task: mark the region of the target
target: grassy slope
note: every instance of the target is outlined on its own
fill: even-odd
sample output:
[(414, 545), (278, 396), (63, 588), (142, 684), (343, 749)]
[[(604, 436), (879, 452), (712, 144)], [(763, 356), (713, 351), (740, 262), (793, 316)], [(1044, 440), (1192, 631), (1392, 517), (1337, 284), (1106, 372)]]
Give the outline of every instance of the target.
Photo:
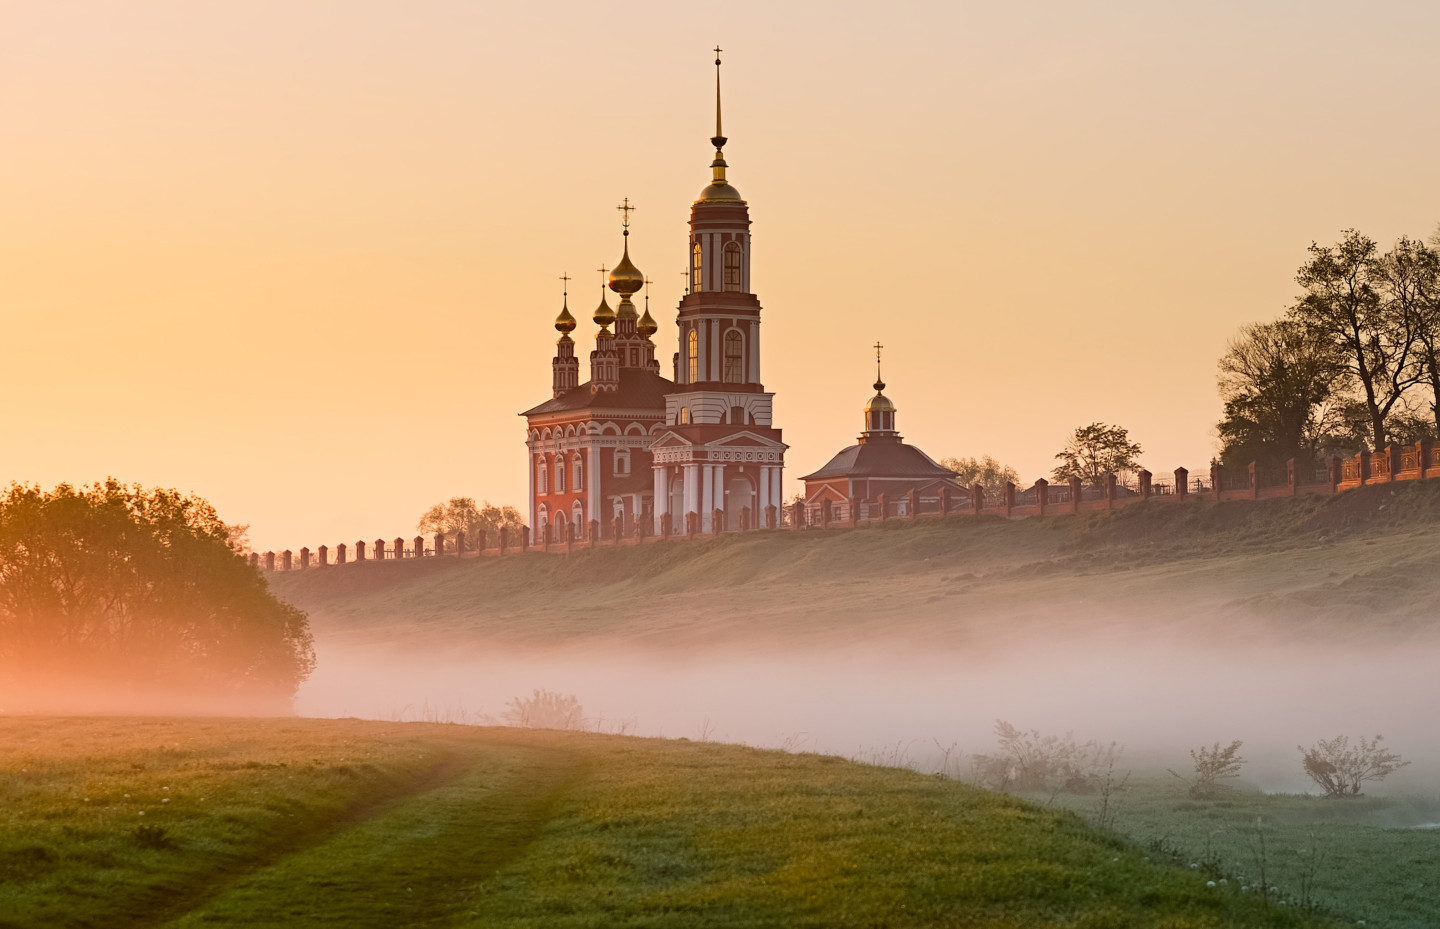
[[(0, 719), (0, 782), (7, 825), (0, 837), (0, 924), (8, 927), (253, 926), (780, 926), (1319, 926), (1293, 909), (1269, 908), (1231, 888), (1206, 888), (1203, 875), (1149, 861), (1143, 851), (1094, 832), (1074, 816), (907, 771), (721, 745), (589, 735), (353, 721)], [(166, 831), (164, 841), (147, 848), (136, 830), (139, 823)]]
[(1043, 619), (1063, 604), (1067, 623), (1104, 625), (1131, 615), (1180, 626), (1219, 615), (1243, 616), (1252, 628), (1301, 633), (1314, 626), (1343, 637), (1359, 610), (1369, 617), (1362, 633), (1372, 640), (1378, 631), (1404, 636), (1430, 630), (1429, 607), (1440, 593), (1440, 481), (1360, 489), (1337, 497), (1189, 505), (1141, 504), (1109, 512), (1011, 522), (998, 518), (929, 520), (819, 533), (771, 533), (557, 555), (367, 564), (273, 576), (276, 593), (310, 612), (314, 627), (327, 641), (366, 643), (401, 639), (415, 646), (454, 643), (457, 630), (475, 638), (544, 644), (591, 639), (658, 646), (764, 637), (850, 644), (867, 636), (902, 636), (941, 643), (1024, 634), (1025, 618)]

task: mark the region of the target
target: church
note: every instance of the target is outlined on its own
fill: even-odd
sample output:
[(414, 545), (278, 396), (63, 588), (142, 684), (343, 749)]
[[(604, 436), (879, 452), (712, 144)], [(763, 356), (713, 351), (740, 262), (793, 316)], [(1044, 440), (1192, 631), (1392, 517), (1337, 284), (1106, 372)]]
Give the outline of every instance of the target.
[(692, 205), (688, 235), (689, 277), (676, 317), (679, 351), (674, 354), (669, 378), (662, 375), (652, 338), (660, 328), (647, 309), (638, 313), (633, 298), (647, 282), (628, 254), (628, 200), (622, 204), (622, 256), (605, 281), (619, 300), (613, 309), (604, 294), (590, 317), (597, 328), (589, 358), (589, 380), (581, 384), (567, 290), (554, 326), (560, 333), (552, 363), (552, 398), (526, 411), (530, 485), (528, 517), (538, 540), (703, 533), (779, 526), (785, 445), (772, 420), (773, 396), (761, 382), (760, 302), (752, 290), (749, 206), (727, 177), (720, 103), (720, 60), (717, 56), (715, 152), (709, 181)]

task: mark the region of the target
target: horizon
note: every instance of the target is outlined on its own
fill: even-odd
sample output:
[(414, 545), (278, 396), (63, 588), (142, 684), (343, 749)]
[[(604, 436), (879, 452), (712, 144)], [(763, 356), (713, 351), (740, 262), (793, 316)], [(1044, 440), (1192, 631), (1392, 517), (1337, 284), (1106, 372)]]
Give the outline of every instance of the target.
[(1397, 2), (1360, 14), (1336, 4), (1172, 11), (1119, 2), (1097, 9), (968, 10), (920, 4), (868, 19), (860, 7), (732, 5), (718, 30), (701, 12), (648, 4), (621, 18), (578, 3), (496, 11), (450, 1), (407, 10), (374, 3), (117, 6), (80, 2), (11, 6), (0, 40), (0, 89), (12, 170), (0, 182), (0, 304), (10, 325), (1, 383), (12, 398), (0, 422), (10, 440), (0, 480), (49, 485), (116, 479), (203, 495), (262, 552), (408, 533), (429, 505), (460, 495), (523, 509), (527, 476), (522, 411), (546, 399), (563, 272), (586, 338), (593, 270), (620, 257), (619, 201), (633, 202), (631, 258), (653, 281), (661, 370), (667, 377), (685, 257), (685, 213), (709, 174), (714, 44), (725, 48), (726, 158), (755, 220), (754, 288), (764, 309), (766, 389), (776, 392), (776, 422), (791, 447), (785, 495), (857, 435), (879, 340), (901, 435), (933, 457), (993, 456), (1033, 482), (1075, 427), (1097, 420), (1126, 427), (1155, 473), (1204, 465), (1215, 452), (1215, 362), (1239, 325), (1275, 318), (1294, 298), (1306, 247), (1357, 227), (1383, 244), (1436, 232), (1440, 186), (1431, 167), (1440, 134), (1428, 111), (1427, 38), (1440, 28), (1440, 8)]

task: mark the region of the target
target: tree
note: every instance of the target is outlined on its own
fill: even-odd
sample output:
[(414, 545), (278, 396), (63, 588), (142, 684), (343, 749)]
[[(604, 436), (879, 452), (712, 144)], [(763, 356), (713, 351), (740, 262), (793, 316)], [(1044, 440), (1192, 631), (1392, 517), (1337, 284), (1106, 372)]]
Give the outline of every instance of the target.
[(16, 689), (9, 699), (39, 701), (47, 686), (85, 686), (98, 695), (119, 692), (228, 697), (285, 705), (314, 667), (313, 643), (305, 614), (273, 597), (263, 576), (232, 549), (232, 531), (205, 500), (166, 489), (147, 489), (110, 480), (78, 489), (64, 483), (51, 491), (15, 483), (0, 499), (0, 678)]
[(1393, 437), (1399, 440), (1440, 436), (1440, 231), (1432, 239), (1432, 246), (1402, 238), (1391, 252), (1386, 255), (1382, 266), (1388, 288), (1400, 311), (1414, 314), (1418, 378), (1430, 387), (1429, 424), (1433, 426), (1433, 432), (1427, 427), (1423, 433), (1417, 428), (1414, 411), (1406, 410), (1397, 416)]
[(525, 524), (522, 515), (512, 506), (495, 506), (487, 500), (479, 506), (472, 497), (455, 497), (446, 502), (434, 505), (421, 516), (417, 526), (419, 531), (426, 534), (443, 533), (448, 540), (453, 540), (457, 532), (463, 532), (473, 545), (482, 531), (493, 538), (501, 528), (520, 529)]
[(1342, 735), (1330, 740), (1319, 740), (1310, 750), (1298, 745), (1305, 773), (1323, 790), (1326, 797), (1341, 798), (1359, 796), (1364, 781), (1381, 781), (1390, 774), (1409, 764), (1394, 752), (1382, 746), (1383, 736), (1378, 735), (1369, 741), (1361, 737), (1352, 748), (1347, 737)]
[(1290, 317), (1338, 349), (1355, 379), (1367, 413), (1370, 438), (1378, 449), (1387, 443), (1386, 419), (1418, 377), (1415, 355), (1418, 316), (1408, 308), (1408, 292), (1396, 282), (1407, 273), (1404, 260), (1378, 256), (1376, 242), (1353, 229), (1345, 231), (1343, 240), (1334, 247), (1310, 245), (1311, 258), (1298, 272), (1297, 281), (1305, 291), (1291, 311)]
[(1244, 326), (1230, 342), (1219, 362), (1219, 391), (1224, 404), (1224, 416), (1217, 428), (1222, 442), (1222, 460), (1227, 466), (1242, 467), (1255, 460), (1273, 466), (1291, 458), (1312, 459), (1323, 445), (1334, 444), (1345, 429), (1345, 398), (1349, 377), (1343, 357), (1328, 339), (1290, 319)]
[(1127, 430), (1122, 427), (1097, 423), (1077, 428), (1062, 450), (1054, 456), (1063, 463), (1052, 471), (1055, 481), (1065, 481), (1075, 476), (1090, 484), (1098, 483), (1106, 473), (1114, 472), (1118, 475), (1127, 475), (1141, 469), (1137, 456), (1143, 452), (1140, 445), (1129, 441)]
[(1212, 747), (1189, 751), (1195, 767), (1193, 777), (1187, 778), (1171, 769), (1168, 773), (1188, 783), (1188, 796), (1195, 799), (1212, 799), (1225, 785), (1218, 784), (1218, 780), (1238, 777), (1241, 766), (1245, 763), (1245, 759), (1239, 756), (1239, 750), (1243, 744), (1241, 740), (1235, 740), (1228, 746), (1222, 749), (1217, 741)]
[(554, 691), (535, 689), (530, 697), (517, 697), (507, 702), (502, 718), (507, 726), (569, 730), (585, 730), (587, 722), (583, 715), (583, 708), (575, 695), (563, 695)]
[(944, 458), (939, 461), (939, 465), (957, 473), (957, 483), (968, 488), (979, 482), (987, 492), (1003, 490), (1006, 482), (1019, 484), (1018, 472), (1012, 467), (1002, 464), (992, 457), (986, 456), (982, 458)]

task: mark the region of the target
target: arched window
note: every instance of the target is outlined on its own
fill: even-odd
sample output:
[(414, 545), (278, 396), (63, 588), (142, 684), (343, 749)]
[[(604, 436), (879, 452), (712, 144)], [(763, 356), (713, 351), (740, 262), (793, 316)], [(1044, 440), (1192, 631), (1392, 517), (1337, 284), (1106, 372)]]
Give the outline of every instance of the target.
[(692, 328), (687, 337), (687, 383), (696, 383), (699, 379), (698, 367), (699, 363), (698, 330)]
[(571, 479), (573, 491), (578, 492), (583, 491), (584, 487), (584, 469), (582, 461), (578, 453), (572, 457), (572, 475)]
[(536, 486), (538, 494), (548, 494), (548, 471), (543, 457), (537, 461), (536, 478)]
[(698, 292), (702, 290), (702, 248), (698, 243), (693, 246), (692, 257), (691, 286), (691, 292)]
[(741, 291), (741, 246), (736, 242), (726, 243), (723, 254), (723, 291)]
[(574, 528), (573, 533), (576, 538), (585, 538), (586, 521), (584, 515), (584, 511), (581, 504), (578, 500), (574, 502), (572, 509), (572, 517)]
[(561, 494), (565, 493), (565, 466), (563, 458), (557, 458), (554, 465), (554, 493)]
[(743, 379), (743, 337), (739, 331), (733, 329), (726, 332), (723, 345), (724, 349), (724, 357), (723, 380), (728, 383), (740, 383)]
[(682, 407), (680, 410), (679, 420), (680, 424), (690, 424), (690, 412), (688, 407)]
[(615, 460), (614, 473), (617, 475), (628, 475), (630, 470), (630, 449), (617, 448), (615, 451)]

